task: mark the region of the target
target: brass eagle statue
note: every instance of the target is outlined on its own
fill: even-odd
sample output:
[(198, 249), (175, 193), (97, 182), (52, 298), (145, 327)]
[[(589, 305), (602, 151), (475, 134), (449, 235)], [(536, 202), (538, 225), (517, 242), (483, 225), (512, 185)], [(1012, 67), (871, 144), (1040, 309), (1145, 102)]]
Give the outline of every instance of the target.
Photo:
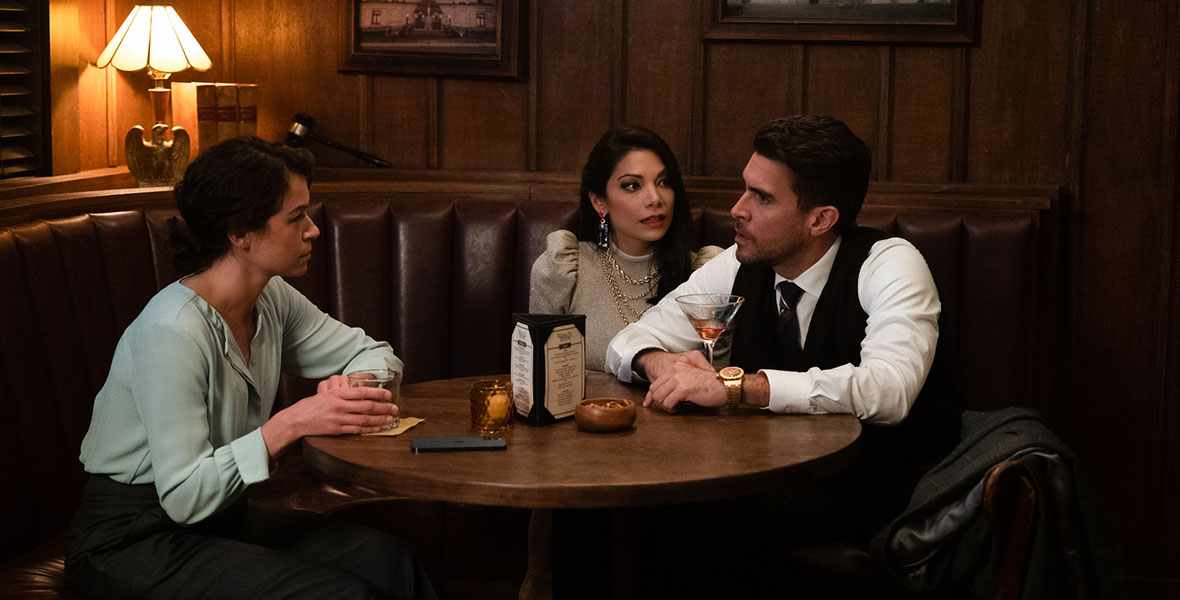
[(174, 184), (182, 178), (188, 163), (190, 148), (190, 136), (182, 127), (176, 126), (171, 128), (172, 140), (164, 141), (165, 133), (170, 130), (167, 124), (157, 123), (151, 128), (151, 142), (143, 140), (144, 129), (138, 125), (129, 130), (125, 139), (125, 151), (129, 170), (136, 178), (140, 187), (166, 186)]

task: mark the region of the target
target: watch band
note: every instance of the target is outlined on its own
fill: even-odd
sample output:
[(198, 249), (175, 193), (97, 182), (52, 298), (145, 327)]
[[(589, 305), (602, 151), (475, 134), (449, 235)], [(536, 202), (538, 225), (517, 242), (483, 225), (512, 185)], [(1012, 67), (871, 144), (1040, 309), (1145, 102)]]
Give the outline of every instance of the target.
[(740, 404), (741, 394), (741, 380), (725, 380), (726, 394), (726, 405), (731, 407)]
[(744, 371), (739, 367), (731, 366), (723, 369), (718, 373), (718, 377), (722, 382), (725, 387), (726, 395), (726, 406), (731, 407), (738, 406), (741, 402), (742, 387), (744, 376)]

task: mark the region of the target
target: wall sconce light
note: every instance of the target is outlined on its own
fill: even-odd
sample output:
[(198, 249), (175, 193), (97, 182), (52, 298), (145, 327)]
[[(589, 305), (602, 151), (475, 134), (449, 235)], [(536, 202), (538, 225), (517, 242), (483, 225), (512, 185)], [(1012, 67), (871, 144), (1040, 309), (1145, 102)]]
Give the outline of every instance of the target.
[(101, 68), (109, 65), (123, 71), (138, 71), (146, 69), (154, 84), (150, 91), (155, 123), (151, 129), (151, 142), (144, 142), (144, 128), (136, 124), (125, 136), (125, 150), (128, 168), (141, 187), (172, 184), (182, 177), (189, 159), (189, 135), (182, 127), (172, 127), (173, 140), (165, 142), (164, 135), (169, 129), (165, 121), (171, 95), (166, 80), (172, 74), (189, 68), (206, 72), (212, 65), (210, 59), (172, 7), (161, 4), (136, 5), (98, 58), (97, 66)]

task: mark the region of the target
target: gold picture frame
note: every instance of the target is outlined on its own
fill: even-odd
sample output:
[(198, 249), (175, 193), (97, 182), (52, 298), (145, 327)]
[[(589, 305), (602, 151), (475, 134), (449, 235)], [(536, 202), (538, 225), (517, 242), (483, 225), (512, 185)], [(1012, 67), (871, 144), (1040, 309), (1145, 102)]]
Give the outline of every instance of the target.
[(341, 47), (339, 71), (350, 73), (366, 73), (453, 78), (524, 80), (527, 75), (527, 0), (338, 0)]
[(977, 0), (799, 0), (795, 2), (780, 0), (705, 0), (705, 41), (796, 41), (967, 44), (975, 42)]

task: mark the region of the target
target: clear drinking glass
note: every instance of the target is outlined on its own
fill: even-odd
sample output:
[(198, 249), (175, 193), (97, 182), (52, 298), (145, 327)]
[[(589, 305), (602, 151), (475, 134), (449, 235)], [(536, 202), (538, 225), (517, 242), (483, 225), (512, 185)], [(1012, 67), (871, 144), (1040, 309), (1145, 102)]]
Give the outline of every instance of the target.
[(383, 426), (382, 430), (388, 430), (396, 428), (400, 422), (400, 418), (404, 415), (404, 404), (400, 399), (400, 386), (402, 375), (399, 371), (392, 369), (371, 369), (347, 373), (350, 387), (372, 387), (386, 389), (391, 392), (391, 400), (398, 408), (398, 413), (391, 424)]
[(706, 348), (708, 361), (713, 364), (713, 348), (716, 341), (729, 326), (744, 300), (742, 296), (722, 294), (690, 294), (677, 297), (676, 301), (684, 313), (689, 319), (697, 333), (703, 341)]

